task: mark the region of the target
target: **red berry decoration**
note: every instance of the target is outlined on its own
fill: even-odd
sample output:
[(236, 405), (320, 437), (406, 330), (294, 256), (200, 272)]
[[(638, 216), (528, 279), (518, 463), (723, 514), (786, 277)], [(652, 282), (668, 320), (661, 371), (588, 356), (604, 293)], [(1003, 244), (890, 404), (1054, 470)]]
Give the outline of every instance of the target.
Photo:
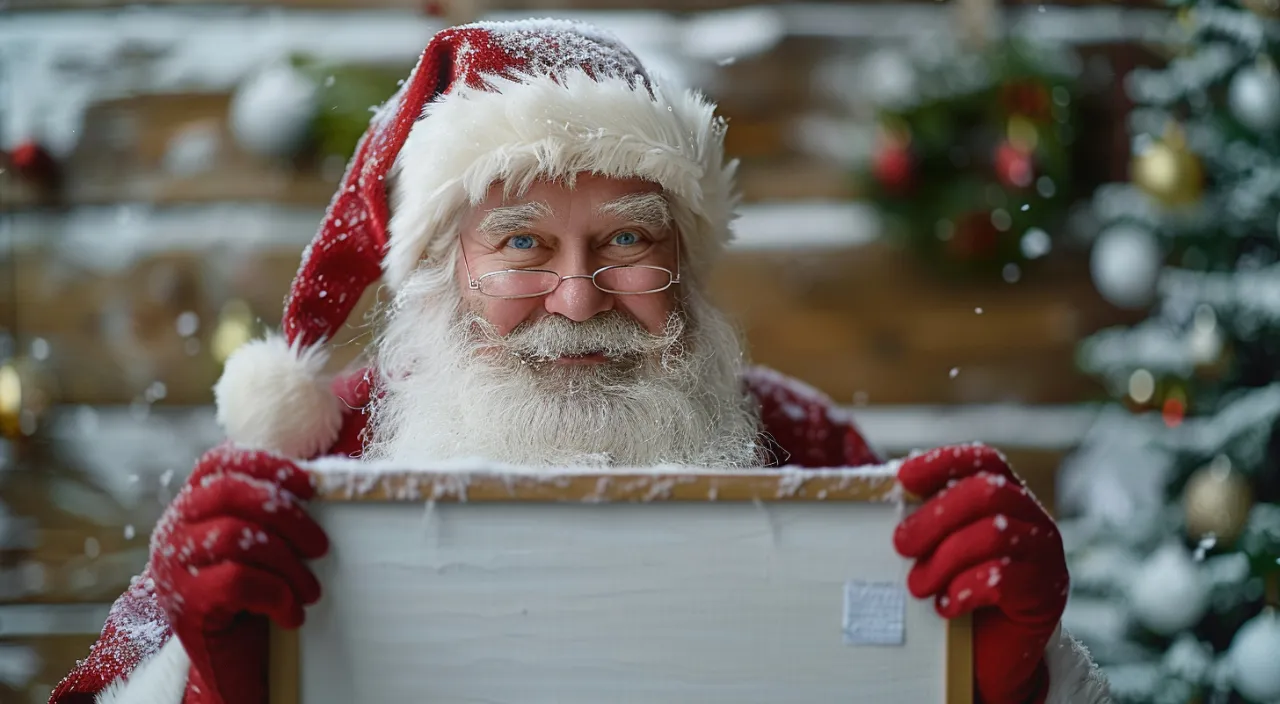
[(890, 140), (885, 142), (880, 151), (876, 154), (873, 165), (873, 172), (876, 179), (886, 190), (896, 193), (902, 193), (908, 190), (912, 184), (914, 172), (913, 157), (905, 141)]
[(24, 181), (32, 185), (42, 198), (51, 198), (59, 189), (61, 177), (61, 168), (56, 159), (40, 144), (32, 140), (26, 140), (17, 145), (8, 155), (8, 162), (13, 171)]
[(1004, 186), (1012, 188), (1028, 188), (1034, 180), (1034, 160), (1032, 154), (1019, 148), (1006, 140), (998, 146), (994, 158), (994, 166), (997, 178)]

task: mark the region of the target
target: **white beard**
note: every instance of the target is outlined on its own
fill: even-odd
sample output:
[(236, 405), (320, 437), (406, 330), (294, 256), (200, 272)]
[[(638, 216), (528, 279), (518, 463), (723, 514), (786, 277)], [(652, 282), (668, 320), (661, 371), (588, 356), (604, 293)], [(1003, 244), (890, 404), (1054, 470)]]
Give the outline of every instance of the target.
[[(373, 404), (364, 458), (420, 466), (435, 460), (480, 457), (507, 463), (541, 466), (649, 466), (752, 467), (765, 463), (758, 411), (744, 388), (741, 374), (744, 361), (743, 346), (729, 322), (695, 291), (681, 313), (673, 313), (662, 335), (650, 335), (633, 319), (620, 313), (606, 313), (579, 324), (555, 315), (501, 337), (480, 316), (464, 311), (453, 278), (428, 270), (411, 277), (384, 316), (385, 325), (375, 345), (378, 397)], [(558, 366), (548, 361), (560, 356), (603, 350), (610, 360), (598, 365)]]

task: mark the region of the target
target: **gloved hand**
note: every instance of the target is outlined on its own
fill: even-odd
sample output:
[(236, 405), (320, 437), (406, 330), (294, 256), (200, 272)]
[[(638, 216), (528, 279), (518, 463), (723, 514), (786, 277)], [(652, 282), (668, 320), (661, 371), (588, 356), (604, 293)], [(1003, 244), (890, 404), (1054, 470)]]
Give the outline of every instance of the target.
[(917, 598), (934, 597), (938, 613), (948, 619), (973, 611), (975, 685), (978, 704), (1043, 704), (1049, 683), (1044, 651), (1066, 607), (1069, 579), (1062, 540), (1053, 521), (996, 450), (977, 444), (940, 448), (905, 459), (897, 474), (902, 487), (926, 502), (899, 524), (894, 535), (895, 549), (904, 557), (917, 559), (906, 580), (910, 592)]
[(212, 704), (264, 704), (267, 700), (267, 617), (284, 628), (297, 628), (304, 620), (303, 607), (319, 600), (321, 586), (304, 562), (327, 553), (328, 541), (320, 527), (304, 512), (301, 503), (315, 495), (309, 476), (289, 461), (269, 453), (239, 449), (225, 444), (202, 456), (186, 485), (165, 511), (152, 535), (150, 562), (158, 601), (192, 662), (186, 700)]

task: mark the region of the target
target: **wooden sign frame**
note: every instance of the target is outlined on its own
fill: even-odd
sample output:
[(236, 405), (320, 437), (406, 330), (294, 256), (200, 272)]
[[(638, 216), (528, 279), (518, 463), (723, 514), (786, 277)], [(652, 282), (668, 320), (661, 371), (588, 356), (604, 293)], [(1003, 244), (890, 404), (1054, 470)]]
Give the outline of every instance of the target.
[[(918, 503), (918, 499), (902, 492), (893, 475), (882, 468), (813, 470), (788, 468), (763, 470), (701, 471), (693, 472), (587, 471), (545, 473), (493, 470), (374, 471), (330, 468), (315, 473), (319, 488), (314, 502), (431, 502), (454, 503), (478, 502), (583, 503), (716, 502), (893, 502)], [(302, 704), (300, 639), (298, 631), (283, 630), (272, 626), (270, 637), (269, 704)], [(945, 704), (973, 704), (972, 622), (968, 615), (946, 623)]]

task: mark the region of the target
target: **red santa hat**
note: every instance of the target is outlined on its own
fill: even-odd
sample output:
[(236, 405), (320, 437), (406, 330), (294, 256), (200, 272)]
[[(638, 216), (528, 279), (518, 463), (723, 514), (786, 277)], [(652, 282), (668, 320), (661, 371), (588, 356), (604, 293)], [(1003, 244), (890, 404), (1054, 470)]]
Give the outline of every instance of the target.
[(724, 121), (714, 115), (715, 107), (696, 92), (668, 90), (651, 78), (636, 57), (614, 37), (583, 23), (551, 20), (472, 24), (443, 30), (432, 39), (401, 89), (374, 114), (312, 243), (305, 250), (285, 308), (281, 334), (248, 343), (232, 354), (214, 388), (218, 421), (231, 441), (304, 459), (322, 453), (336, 441), (344, 409), (325, 376), (326, 344), (344, 323), (365, 289), (380, 278), (396, 291), (420, 265), (442, 265), (467, 208), (480, 202), (494, 181), (518, 190), (539, 178), (569, 178), (580, 172), (653, 181), (663, 187), (682, 238), (682, 265), (689, 281), (697, 281), (730, 239), (729, 226), (736, 203), (733, 179), (736, 164), (723, 160)]

